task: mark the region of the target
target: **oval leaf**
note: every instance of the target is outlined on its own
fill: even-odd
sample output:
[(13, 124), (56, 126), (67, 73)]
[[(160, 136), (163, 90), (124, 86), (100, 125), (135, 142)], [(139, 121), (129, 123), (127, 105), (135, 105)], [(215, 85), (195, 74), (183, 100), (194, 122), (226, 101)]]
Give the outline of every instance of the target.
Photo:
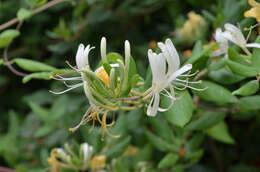
[(242, 76), (248, 77), (252, 77), (256, 76), (259, 72), (256, 68), (244, 65), (241, 64), (227, 59), (225, 59), (225, 62), (229, 67), (232, 71), (233, 72)]
[(186, 129), (191, 130), (202, 130), (213, 126), (216, 125), (216, 124), (224, 119), (226, 115), (222, 113), (214, 112), (211, 112), (204, 114), (199, 117), (198, 119), (194, 120), (185, 127)]
[(158, 167), (160, 169), (162, 169), (167, 168), (172, 166), (177, 162), (179, 157), (178, 154), (174, 153), (169, 153), (159, 162)]
[(214, 126), (206, 130), (206, 132), (208, 135), (221, 142), (229, 144), (234, 144), (234, 140), (230, 135), (228, 131), (228, 128), (225, 122), (223, 121), (221, 122), (220, 122)]
[[(180, 98), (179, 100), (175, 101), (171, 108), (168, 111), (164, 112), (163, 113), (167, 120), (174, 125), (176, 125), (180, 127), (182, 127), (189, 122), (192, 116), (193, 108), (193, 102), (191, 97), (188, 91), (181, 91), (183, 92), (179, 92)], [(167, 107), (167, 106), (171, 100), (168, 97), (162, 96), (162, 100), (161, 103), (162, 107)]]
[(259, 87), (259, 81), (257, 80), (254, 80), (250, 81), (238, 89), (232, 92), (233, 95), (237, 95), (246, 96), (252, 95), (258, 91)]
[(20, 32), (17, 30), (13, 29), (9, 29), (4, 31), (0, 34), (0, 48), (2, 48), (6, 46), (12, 42), (12, 40), (20, 35)]
[(260, 96), (247, 96), (249, 97), (244, 97), (240, 99), (239, 104), (242, 109), (249, 110), (256, 110), (260, 109)]
[(26, 19), (30, 18), (32, 16), (32, 12), (26, 9), (22, 8), (18, 10), (20, 11), (17, 12), (17, 16), (19, 20), (20, 21), (24, 21)]
[(193, 93), (197, 95), (202, 99), (208, 101), (216, 103), (221, 105), (229, 103), (234, 103), (238, 101), (237, 99), (230, 91), (223, 87), (219, 85), (209, 81), (203, 81), (202, 85), (201, 83), (199, 87), (199, 88), (203, 88), (208, 87), (206, 90), (202, 91), (197, 91), (193, 90)]
[(57, 69), (51, 66), (37, 61), (31, 60), (21, 58), (17, 58), (13, 60), (15, 61), (14, 62), (21, 68), (27, 71), (34, 72), (48, 72), (56, 70)]

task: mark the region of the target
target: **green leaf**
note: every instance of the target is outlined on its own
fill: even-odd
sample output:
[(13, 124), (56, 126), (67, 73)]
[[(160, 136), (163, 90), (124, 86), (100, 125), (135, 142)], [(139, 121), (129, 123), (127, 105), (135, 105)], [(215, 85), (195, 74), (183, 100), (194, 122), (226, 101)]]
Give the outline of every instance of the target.
[(42, 120), (46, 122), (48, 122), (52, 119), (49, 118), (49, 111), (44, 108), (42, 108), (42, 107), (38, 105), (33, 102), (30, 102), (29, 105), (30, 106), (32, 110), (35, 114), (36, 115)]
[(35, 6), (40, 6), (44, 5), (47, 1), (48, 0), (28, 0)]
[[(109, 64), (119, 63), (116, 61), (119, 60), (123, 61), (123, 57), (118, 53), (113, 52), (109, 53), (108, 53), (106, 57), (108, 61)], [(102, 61), (101, 60), (98, 66), (99, 67), (103, 65), (105, 63)]]
[(209, 70), (211, 71), (216, 70), (218, 70), (224, 67), (225, 65), (225, 63), (224, 58), (220, 58), (222, 59), (218, 59), (212, 66), (209, 66)]
[(208, 75), (210, 79), (211, 79), (219, 83), (228, 85), (236, 83), (244, 79), (245, 79), (245, 77), (238, 75), (232, 72), (225, 67), (223, 68), (222, 68), (218, 70), (211, 70)]
[(4, 64), (4, 60), (2, 59), (0, 59), (0, 66)]
[[(164, 112), (163, 113), (166, 119), (171, 123), (180, 127), (182, 127), (189, 122), (192, 116), (193, 106), (193, 102), (191, 97), (188, 91), (181, 91), (183, 92), (178, 92), (178, 95), (180, 95), (179, 100), (176, 100), (172, 106), (168, 111)], [(171, 100), (167, 97), (165, 96), (161, 96), (161, 103), (162, 107), (167, 107), (167, 106)]]
[(166, 120), (165, 119), (162, 115), (157, 115), (156, 117), (150, 118), (149, 119), (150, 124), (151, 122), (152, 127), (156, 132), (159, 135), (164, 139), (168, 141), (169, 142), (173, 142), (175, 137), (174, 138), (173, 131)]
[(105, 70), (109, 77), (110, 73), (110, 72), (112, 68), (109, 64), (110, 63), (103, 63), (103, 66)]
[(229, 103), (235, 103), (238, 101), (237, 99), (230, 91), (223, 87), (219, 85), (209, 81), (203, 81), (203, 83), (199, 85), (199, 88), (206, 88), (207, 86), (207, 89), (203, 91), (197, 91), (193, 90), (193, 93), (197, 95), (202, 99), (208, 101), (216, 103), (220, 105), (223, 105)]
[(177, 162), (179, 158), (178, 154), (174, 153), (169, 153), (159, 162), (158, 167), (160, 169), (162, 169), (167, 168), (172, 166)]
[(52, 78), (51, 79), (52, 73), (48, 72), (41, 72), (39, 73), (33, 73), (28, 75), (23, 78), (22, 82), (25, 83), (29, 82), (31, 79), (36, 79), (51, 80)]
[(245, 57), (244, 57), (241, 55), (235, 50), (231, 48), (229, 48), (228, 51), (228, 55), (229, 59), (235, 62), (245, 65), (248, 65), (246, 66), (250, 65), (250, 63), (246, 61)]
[(133, 76), (132, 77), (130, 83), (131, 84), (131, 88), (134, 88), (140, 79), (140, 75), (136, 74)]
[[(216, 47), (217, 47), (218, 44), (216, 43), (211, 45), (203, 50), (202, 47), (202, 43), (199, 41), (198, 41), (195, 46), (192, 52), (192, 54), (190, 58), (184, 63), (187, 64), (192, 64), (199, 60), (202, 57), (206, 55)], [(196, 52), (193, 52), (194, 51)]]
[(215, 125), (219, 122), (223, 120), (226, 116), (225, 114), (216, 112), (209, 112), (207, 113), (206, 113), (200, 116), (198, 119), (194, 120), (185, 127), (186, 129), (191, 130), (203, 130), (207, 128), (211, 127)]
[(260, 96), (256, 95), (258, 96), (252, 96), (244, 97), (239, 100), (239, 103), (238, 103), (241, 108), (247, 110), (256, 110), (260, 109)]
[(225, 58), (225, 62), (232, 71), (233, 72), (242, 76), (248, 77), (252, 77), (256, 76), (259, 72), (256, 68), (240, 64), (241, 63), (234, 62), (230, 60), (226, 59)]
[(0, 34), (0, 48), (6, 47), (8, 45), (12, 42), (12, 40), (20, 35), (20, 32), (17, 30), (13, 29), (9, 29), (4, 31)]
[(166, 152), (169, 151), (178, 152), (178, 148), (177, 150), (176, 147), (172, 147), (174, 146), (163, 139), (155, 135), (149, 131), (146, 131), (145, 133), (147, 137), (150, 141), (158, 150)]
[(31, 17), (32, 16), (32, 12), (29, 10), (22, 8), (21, 7), (17, 13), (17, 16), (19, 20), (19, 21), (23, 21)]
[(42, 137), (46, 135), (52, 131), (53, 129), (53, 127), (51, 125), (47, 124), (43, 126), (38, 129), (34, 134), (35, 137)]
[(21, 58), (17, 58), (13, 60), (19, 67), (27, 71), (34, 72), (50, 72), (56, 70), (56, 68), (51, 66), (37, 61), (31, 60)]
[[(260, 49), (258, 48), (253, 48), (252, 62), (252, 66), (253, 66), (260, 70)], [(258, 36), (255, 42), (256, 43), (260, 43), (260, 36)]]
[(61, 96), (57, 98), (54, 102), (52, 106), (49, 114), (50, 114), (51, 121), (52, 120), (56, 120), (60, 119), (63, 115), (65, 115), (68, 108), (69, 99), (68, 98), (65, 94), (64, 96)]
[(258, 91), (259, 87), (259, 81), (257, 80), (253, 80), (248, 82), (238, 89), (232, 92), (233, 95), (236, 95), (247, 96), (255, 94)]
[(225, 122), (223, 121), (221, 122), (220, 122), (214, 126), (206, 130), (206, 133), (213, 138), (221, 142), (229, 144), (234, 144), (235, 142), (231, 136), (230, 135), (228, 131), (228, 128)]
[(122, 154), (125, 150), (129, 144), (131, 139), (131, 136), (129, 136), (125, 138), (116, 144), (112, 146), (112, 147), (107, 150), (106, 155), (107, 159), (112, 159), (120, 155), (122, 155)]

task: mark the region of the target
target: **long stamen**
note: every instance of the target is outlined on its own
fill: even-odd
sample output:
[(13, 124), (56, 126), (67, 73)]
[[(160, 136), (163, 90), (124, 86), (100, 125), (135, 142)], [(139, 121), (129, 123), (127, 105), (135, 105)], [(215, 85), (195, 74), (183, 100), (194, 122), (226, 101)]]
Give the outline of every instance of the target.
[(68, 84), (64, 81), (63, 83), (65, 83), (63, 84), (69, 88), (76, 87), (74, 86), (80, 85), (80, 86), (84, 84), (82, 83), (80, 83), (72, 85)]
[(197, 71), (191, 74), (189, 74), (190, 72), (189, 70), (188, 74), (183, 74), (178, 76), (185, 77), (189, 77), (194, 76), (199, 73), (199, 70), (197, 70)]
[(208, 87), (203, 88), (199, 89), (201, 88), (196, 88), (191, 86), (180, 83), (177, 83), (188, 88), (198, 91), (203, 91), (207, 89)]
[(83, 83), (79, 83), (81, 84), (77, 84), (73, 87), (72, 87), (60, 92), (55, 92), (51, 90), (48, 91), (54, 94), (58, 94), (57, 95), (65, 93), (71, 90), (79, 87), (83, 85)]
[(201, 80), (197, 81), (188, 81), (188, 79), (184, 80), (183, 80), (176, 78), (175, 81), (177, 81), (191, 84), (200, 84), (203, 82)]
[(80, 73), (80, 70), (79, 70), (75, 67), (71, 65), (68, 61), (65, 61), (66, 64), (71, 68), (79, 73)]
[[(76, 80), (82, 80), (82, 78), (81, 77), (77, 77), (65, 78), (59, 75), (56, 75), (52, 77), (52, 79), (62, 81), (70, 81), (73, 80), (71, 81)], [(57, 78), (58, 77), (60, 78)]]
[(89, 120), (89, 118), (93, 117), (90, 115), (89, 114), (91, 113), (92, 109), (91, 107), (89, 108), (88, 109), (82, 118), (79, 124), (72, 128), (69, 128), (70, 131), (74, 132), (84, 123)]

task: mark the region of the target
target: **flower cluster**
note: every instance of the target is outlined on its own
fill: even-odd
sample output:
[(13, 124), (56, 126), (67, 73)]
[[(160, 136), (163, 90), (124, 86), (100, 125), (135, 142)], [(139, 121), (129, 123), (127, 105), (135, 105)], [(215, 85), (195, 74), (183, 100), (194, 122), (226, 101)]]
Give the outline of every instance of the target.
[[(130, 45), (129, 41), (125, 40), (125, 61), (118, 53), (111, 53), (107, 54), (106, 49), (106, 39), (103, 37), (100, 44), (101, 58), (102, 59), (98, 68), (94, 71), (91, 70), (88, 56), (90, 51), (95, 48), (88, 45), (85, 48), (83, 44), (79, 45), (76, 55), (76, 68), (69, 64), (71, 68), (81, 76), (76, 77), (66, 78), (60, 75), (55, 75), (54, 79), (63, 81), (69, 88), (60, 92), (51, 92), (55, 94), (61, 94), (79, 87), (84, 87), (85, 94), (89, 101), (90, 106), (83, 117), (80, 123), (75, 127), (70, 129), (71, 131), (75, 131), (82, 125), (90, 121), (93, 121), (93, 128), (97, 120), (100, 124), (103, 132), (113, 137), (120, 137), (111, 134), (107, 128), (113, 125), (114, 121), (108, 125), (106, 121), (109, 112), (120, 110), (133, 110), (144, 107), (147, 107), (147, 116), (155, 116), (158, 111), (163, 112), (168, 110), (172, 105), (176, 99), (174, 89), (182, 90), (186, 88), (194, 88), (188, 84), (194, 84), (201, 83), (201, 81), (188, 81), (187, 77), (196, 75), (195, 74), (184, 74), (192, 69), (192, 64), (187, 64), (181, 67), (180, 66), (180, 59), (178, 53), (170, 39), (166, 39), (165, 43), (159, 42), (158, 45), (161, 51), (158, 55), (150, 49), (148, 51), (148, 57), (152, 73), (152, 86), (146, 90), (142, 91), (144, 83), (142, 78), (137, 74), (135, 64), (130, 52)], [(169, 98), (171, 103), (167, 108), (160, 107), (160, 95), (163, 95)], [(69, 81), (80, 81), (80, 83), (73, 85), (66, 84)]]

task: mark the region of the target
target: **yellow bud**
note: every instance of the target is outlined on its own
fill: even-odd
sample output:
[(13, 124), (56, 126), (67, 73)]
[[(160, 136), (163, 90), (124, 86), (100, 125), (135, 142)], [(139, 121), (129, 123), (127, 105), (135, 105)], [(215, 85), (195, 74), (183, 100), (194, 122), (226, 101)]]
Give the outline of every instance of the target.
[(92, 158), (91, 163), (90, 161), (91, 170), (95, 171), (96, 170), (102, 169), (104, 168), (106, 163), (106, 159), (105, 155), (99, 155), (101, 156), (96, 156)]
[(110, 84), (110, 80), (109, 75), (108, 75), (103, 67), (99, 67), (95, 72), (98, 78), (99, 77), (108, 87)]

